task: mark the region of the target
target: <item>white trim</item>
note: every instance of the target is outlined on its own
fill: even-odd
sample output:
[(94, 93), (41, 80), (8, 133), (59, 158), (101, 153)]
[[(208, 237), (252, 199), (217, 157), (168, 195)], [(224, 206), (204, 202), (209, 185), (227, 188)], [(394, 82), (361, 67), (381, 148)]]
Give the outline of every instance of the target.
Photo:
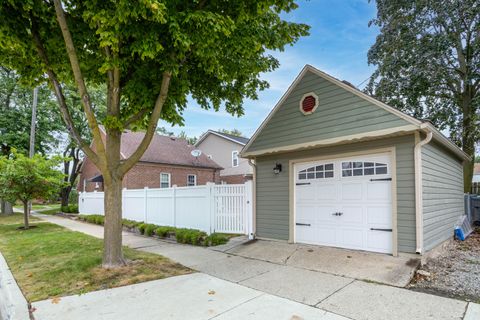
[[(317, 95), (313, 92), (309, 92), (309, 93), (304, 94), (301, 98), (299, 102), (299, 108), (300, 112), (305, 115), (309, 115), (315, 112), (315, 111), (318, 107), (319, 103), (319, 99)], [(303, 102), (306, 97), (308, 97), (311, 96), (315, 99), (315, 104), (311, 111), (307, 112), (306, 113), (303, 109)]]
[(161, 172), (160, 175), (160, 188), (162, 188), (162, 175), (167, 175), (168, 177), (168, 184), (169, 184), (168, 188), (172, 187), (171, 186), (171, 174), (166, 172)]
[(398, 217), (397, 202), (397, 185), (396, 154), (396, 150), (394, 146), (390, 147), (343, 153), (326, 155), (320, 156), (289, 160), (289, 236), (288, 243), (295, 243), (296, 236), (295, 233), (296, 206), (295, 193), (295, 166), (300, 163), (310, 162), (324, 160), (340, 160), (343, 158), (347, 158), (365, 155), (388, 154), (390, 158), (390, 173), (392, 180), (392, 242), (392, 256), (398, 256), (398, 226), (397, 221)]
[(204, 141), (209, 134), (213, 134), (217, 136), (230, 141), (238, 144), (242, 146), (245, 146), (245, 144), (238, 141), (229, 137), (225, 136), (222, 134), (212, 130), (209, 130), (205, 133), (204, 133), (194, 145), (196, 147)]
[(272, 148), (249, 152), (243, 153), (241, 157), (245, 157), (261, 155), (269, 153), (292, 151), (313, 147), (318, 147), (331, 145), (336, 144), (368, 139), (369, 138), (375, 138), (382, 137), (390, 135), (408, 134), (418, 130), (418, 127), (413, 125), (405, 125), (407, 126), (396, 127), (350, 135), (304, 143)]
[[(187, 181), (186, 185), (189, 186), (197, 186), (197, 175), (195, 174), (187, 174)], [(194, 178), (194, 184), (192, 185), (189, 184), (189, 177), (190, 177), (193, 176)]]
[(420, 127), (428, 134), (428, 132), (432, 132), (434, 138), (448, 149), (464, 160), (470, 160), (470, 156), (457, 146), (449, 139), (446, 137), (436, 128), (431, 123), (425, 122), (426, 123), (422, 123)]
[[(232, 167), (237, 167), (239, 166), (240, 158), (240, 152), (237, 150), (233, 151), (232, 152)], [(234, 160), (236, 160), (236, 164), (235, 166)]]
[(419, 132), (415, 134), (414, 160), (415, 170), (415, 206), (416, 228), (416, 253), (421, 254), (423, 253), (424, 245), (424, 238), (423, 231), (424, 233), (423, 212), (423, 188), (422, 165), (422, 147), (427, 144), (432, 140), (433, 135), (433, 131), (428, 131), (425, 139), (421, 140)]

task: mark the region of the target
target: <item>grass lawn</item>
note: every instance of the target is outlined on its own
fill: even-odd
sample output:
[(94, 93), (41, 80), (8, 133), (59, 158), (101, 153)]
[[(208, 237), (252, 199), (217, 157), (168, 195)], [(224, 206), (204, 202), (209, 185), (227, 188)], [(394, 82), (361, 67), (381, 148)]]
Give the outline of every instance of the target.
[[(54, 210), (52, 209), (60, 210), (60, 204), (52, 204), (44, 205), (36, 204), (32, 204), (32, 210)], [(23, 211), (23, 205), (16, 205), (13, 207), (17, 209)]]
[(21, 225), (22, 217), (19, 213), (11, 216), (0, 216), (0, 249), (25, 296), (30, 302), (68, 295), (85, 293), (91, 291), (121, 286), (179, 275), (190, 273), (191, 270), (164, 257), (153, 254), (145, 253), (124, 247), (124, 256), (131, 262), (126, 266), (118, 269), (106, 270), (101, 267), (103, 241), (81, 233), (70, 231), (60, 226), (49, 223), (38, 223), (36, 228), (25, 231), (16, 229)]

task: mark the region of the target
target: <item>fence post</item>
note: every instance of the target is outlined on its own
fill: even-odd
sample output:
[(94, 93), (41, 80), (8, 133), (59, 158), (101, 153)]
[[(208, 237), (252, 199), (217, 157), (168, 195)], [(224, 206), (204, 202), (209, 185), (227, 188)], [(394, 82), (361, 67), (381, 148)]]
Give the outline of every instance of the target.
[(144, 222), (147, 223), (148, 223), (147, 208), (148, 194), (147, 196), (148, 188), (149, 187), (144, 187)]
[(176, 227), (177, 227), (176, 217), (177, 213), (176, 206), (176, 191), (177, 185), (173, 185), (172, 188), (173, 197), (172, 195), (173, 207), (173, 226)]
[(209, 229), (209, 234), (216, 232), (215, 231), (215, 227), (214, 206), (214, 186), (215, 184), (211, 182), (207, 182), (206, 185), (206, 189), (208, 213)]
[(245, 222), (246, 226), (245, 225), (246, 230), (245, 230), (247, 235), (250, 240), (253, 239), (253, 180), (249, 180), (245, 182), (245, 196), (246, 208), (245, 212), (246, 216)]

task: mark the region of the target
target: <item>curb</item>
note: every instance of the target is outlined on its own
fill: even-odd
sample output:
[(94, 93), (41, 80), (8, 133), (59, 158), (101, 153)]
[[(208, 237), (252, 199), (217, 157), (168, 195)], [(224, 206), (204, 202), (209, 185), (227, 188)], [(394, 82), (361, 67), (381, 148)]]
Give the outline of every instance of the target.
[(23, 295), (6, 261), (0, 252), (0, 320), (25, 320), (30, 319), (29, 308), (27, 301)]

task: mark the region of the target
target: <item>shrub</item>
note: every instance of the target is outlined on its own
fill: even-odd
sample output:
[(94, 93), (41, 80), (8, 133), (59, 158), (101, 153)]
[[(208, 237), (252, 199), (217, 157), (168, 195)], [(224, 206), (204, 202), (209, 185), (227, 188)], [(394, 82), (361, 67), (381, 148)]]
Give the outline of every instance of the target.
[(62, 212), (67, 213), (78, 213), (78, 205), (72, 204), (67, 206), (62, 206), (61, 209)]
[(136, 221), (127, 219), (123, 219), (122, 221), (122, 225), (128, 228), (132, 228), (137, 227), (140, 223)]
[(70, 193), (69, 200), (69, 204), (78, 204), (78, 191), (76, 189), (72, 189)]
[(187, 244), (198, 245), (202, 243), (205, 239), (207, 235), (205, 232), (199, 230), (193, 229), (180, 228), (175, 230), (176, 238), (177, 242)]
[(176, 228), (172, 227), (165, 226), (161, 226), (155, 229), (155, 234), (160, 237), (164, 237), (163, 238), (167, 236), (169, 232), (175, 232)]
[(226, 235), (218, 233), (212, 233), (207, 237), (205, 241), (205, 245), (210, 246), (215, 246), (225, 244), (229, 241), (229, 239)]
[(142, 223), (138, 225), (138, 227), (140, 234), (144, 235), (143, 234), (145, 233), (146, 225), (145, 223)]
[(153, 224), (146, 224), (144, 234), (147, 236), (153, 236), (155, 229), (159, 226), (157, 226)]

